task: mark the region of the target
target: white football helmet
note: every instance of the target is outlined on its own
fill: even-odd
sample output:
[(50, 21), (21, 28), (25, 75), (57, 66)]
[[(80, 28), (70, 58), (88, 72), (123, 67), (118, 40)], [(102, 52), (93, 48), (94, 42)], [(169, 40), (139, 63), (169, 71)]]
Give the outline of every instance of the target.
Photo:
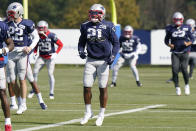
[(6, 12), (8, 19), (8, 20), (12, 20), (16, 19), (20, 17), (21, 18), (23, 18), (24, 12), (23, 6), (19, 3), (18, 2), (14, 2), (10, 4), (7, 9)]
[(195, 26), (195, 20), (193, 19), (188, 19), (187, 21), (186, 19), (186, 24), (190, 26), (192, 27), (190, 28), (194, 28)]
[(173, 21), (175, 25), (180, 26), (183, 24), (184, 16), (183, 17), (182, 13), (178, 12), (175, 12), (173, 15)]
[(46, 21), (42, 20), (38, 22), (37, 25), (37, 29), (39, 34), (45, 34), (48, 30), (48, 23)]
[(132, 27), (133, 26), (128, 25), (124, 27), (123, 32), (123, 36), (126, 38), (131, 38), (133, 34), (133, 30), (134, 31)]
[(105, 17), (106, 11), (103, 5), (99, 4), (95, 4), (93, 5), (92, 5), (89, 11), (89, 21), (93, 22), (94, 23), (101, 22)]

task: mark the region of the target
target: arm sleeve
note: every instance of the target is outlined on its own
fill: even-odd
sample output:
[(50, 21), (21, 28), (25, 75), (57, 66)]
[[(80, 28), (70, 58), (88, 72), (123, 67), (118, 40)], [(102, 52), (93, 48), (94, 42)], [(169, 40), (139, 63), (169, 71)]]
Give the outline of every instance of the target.
[(63, 47), (63, 43), (58, 39), (56, 42), (56, 43), (58, 46), (58, 47), (56, 51), (57, 54), (60, 52)]
[(116, 55), (118, 52), (120, 48), (120, 44), (115, 32), (115, 27), (112, 23), (112, 26), (110, 30), (110, 39), (113, 46), (112, 51), (112, 55), (115, 56), (116, 56)]
[(167, 46), (170, 42), (170, 39), (171, 35), (170, 35), (168, 27), (166, 27), (166, 35), (164, 41)]
[(35, 28), (34, 30), (31, 34), (32, 38), (32, 42), (30, 46), (32, 50), (35, 46), (36, 46), (39, 40), (39, 36), (37, 30)]
[(87, 38), (85, 36), (84, 27), (85, 26), (81, 25), (80, 32), (81, 34), (79, 38), (78, 47), (78, 52), (84, 52), (84, 51), (86, 44)]
[(35, 47), (34, 52), (36, 55), (38, 48), (38, 43)]
[(190, 31), (187, 32), (189, 38), (192, 43), (194, 43), (194, 39), (195, 40), (193, 35), (190, 28)]

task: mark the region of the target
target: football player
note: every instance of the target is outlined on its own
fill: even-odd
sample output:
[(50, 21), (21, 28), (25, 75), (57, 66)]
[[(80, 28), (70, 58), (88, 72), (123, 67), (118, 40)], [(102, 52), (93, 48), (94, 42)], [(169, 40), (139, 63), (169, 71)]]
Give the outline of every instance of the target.
[[(37, 25), (37, 29), (40, 37), (39, 41), (34, 51), (35, 55), (37, 55), (37, 51), (39, 48), (39, 56), (37, 59), (35, 64), (33, 73), (35, 81), (37, 82), (38, 74), (39, 72), (43, 67), (46, 64), (48, 70), (50, 89), (49, 98), (52, 99), (54, 99), (54, 90), (55, 80), (53, 72), (54, 72), (55, 66), (55, 59), (57, 55), (61, 50), (63, 46), (63, 43), (57, 38), (56, 34), (53, 33), (48, 30), (48, 24), (47, 22), (42, 20), (43, 21), (39, 21)], [(55, 50), (55, 45), (59, 46), (58, 47), (57, 50)], [(35, 92), (31, 91), (31, 95)]]
[(196, 64), (196, 35), (195, 24), (195, 20), (193, 19), (188, 19), (186, 22), (186, 24), (190, 26), (192, 28), (192, 32), (194, 39), (194, 41), (191, 46), (191, 52), (189, 54), (189, 66), (190, 64), (189, 78), (193, 79), (193, 76), (192, 76), (194, 68)]
[[(100, 102), (100, 110), (96, 123), (97, 126), (101, 126), (103, 122), (104, 118), (104, 114), (106, 107), (108, 96), (107, 89), (107, 85), (109, 74), (109, 67), (113, 62), (116, 55), (119, 49), (120, 45), (117, 37), (115, 33), (115, 27), (112, 22), (106, 21), (104, 20), (106, 13), (106, 11), (103, 5), (99, 4), (96, 4), (92, 5), (89, 11), (89, 21), (86, 22), (81, 24), (81, 26), (80, 30), (81, 34), (79, 39), (78, 48), (79, 56), (83, 59), (87, 58), (85, 65), (84, 71), (83, 82), (83, 87), (84, 85), (83, 92), (84, 97), (85, 109), (86, 109), (84, 117), (81, 121), (80, 123), (83, 125), (87, 123), (88, 121), (93, 115), (91, 108), (91, 100), (92, 96), (91, 89), (95, 80), (96, 76), (98, 77), (99, 88), (100, 94), (99, 98)], [(85, 46), (87, 50), (87, 55), (85, 51), (85, 50)]]
[[(12, 129), (10, 115), (10, 110), (9, 103), (7, 99), (6, 90), (6, 82), (4, 66), (5, 66), (3, 53), (4, 55), (6, 54), (14, 49), (14, 45), (13, 41), (10, 36), (8, 32), (8, 27), (5, 22), (0, 21), (0, 97), (1, 101), (2, 109), (4, 113), (5, 121), (5, 131), (11, 131)], [(3, 48), (3, 43), (4, 41), (7, 45), (8, 46)]]
[[(39, 36), (36, 29), (35, 28), (33, 21), (27, 19), (23, 19), (23, 16), (24, 12), (23, 7), (20, 3), (16, 2), (12, 2), (8, 7), (6, 11), (9, 22), (7, 23), (9, 27), (9, 32), (14, 42), (15, 47), (13, 51), (11, 51), (8, 55), (7, 74), (8, 77), (10, 77), (10, 83), (12, 87), (15, 87), (16, 73), (19, 78), (20, 88), (20, 92), (22, 99), (21, 103), (16, 113), (18, 114), (22, 114), (27, 109), (26, 104), (26, 100), (27, 90), (26, 81), (25, 79), (28, 62), (28, 55), (30, 51), (34, 48), (39, 40)], [(33, 39), (32, 38), (32, 43), (29, 47), (28, 45), (28, 36), (31, 35)]]
[(117, 86), (116, 85), (116, 82), (119, 69), (122, 67), (126, 59), (127, 61), (128, 59), (130, 66), (130, 67), (136, 80), (136, 83), (138, 87), (141, 87), (142, 85), (139, 79), (139, 74), (136, 65), (138, 57), (139, 51), (141, 50), (141, 46), (140, 39), (136, 36), (133, 35), (133, 29), (130, 25), (126, 25), (128, 26), (125, 26), (123, 31), (123, 35), (121, 35), (120, 40), (119, 38), (121, 50), (120, 51), (120, 57), (117, 62), (115, 66), (113, 67), (112, 72), (113, 70), (112, 78), (112, 82), (110, 86), (113, 87)]
[(193, 43), (194, 39), (194, 38), (191, 32), (192, 32), (192, 30), (190, 26), (183, 24), (184, 18), (181, 12), (175, 12), (173, 15), (173, 24), (166, 26), (166, 33), (165, 40), (165, 44), (171, 48), (172, 71), (173, 79), (176, 90), (176, 93), (178, 96), (181, 95), (181, 89), (179, 85), (179, 82), (178, 75), (180, 67), (182, 72), (185, 84), (185, 95), (189, 95), (190, 94), (189, 77), (187, 69), (188, 63), (188, 56), (189, 56), (188, 52), (189, 52), (191, 48), (191, 44)]

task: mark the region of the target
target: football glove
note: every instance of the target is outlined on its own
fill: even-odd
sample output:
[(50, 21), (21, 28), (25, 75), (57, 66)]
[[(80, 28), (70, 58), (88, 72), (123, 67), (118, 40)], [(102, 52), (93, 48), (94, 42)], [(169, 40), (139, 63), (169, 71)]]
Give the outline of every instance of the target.
[(79, 54), (79, 55), (81, 59), (85, 59), (87, 57), (86, 52), (84, 52), (80, 51)]
[(51, 59), (55, 59), (57, 55), (57, 53), (52, 53), (51, 58)]

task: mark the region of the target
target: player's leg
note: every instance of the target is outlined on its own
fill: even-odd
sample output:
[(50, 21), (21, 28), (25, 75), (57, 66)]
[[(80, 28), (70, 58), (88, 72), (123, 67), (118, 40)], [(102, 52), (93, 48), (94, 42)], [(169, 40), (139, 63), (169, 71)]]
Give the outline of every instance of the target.
[(34, 79), (31, 66), (29, 62), (28, 64), (27, 71), (27, 78), (32, 88), (33, 92), (31, 93), (29, 93), (28, 98), (32, 98), (34, 93), (35, 93), (38, 99), (38, 101), (42, 109), (44, 110), (48, 107), (47, 106), (44, 102), (40, 91), (38, 87), (36, 81), (35, 83)]
[(125, 59), (121, 57), (120, 57), (117, 62), (116, 65), (115, 64), (112, 70), (112, 82), (110, 86), (111, 87), (115, 87), (116, 86), (116, 82), (118, 74), (119, 69), (121, 68), (124, 63)]
[(188, 65), (189, 63), (189, 78), (192, 78), (193, 71), (194, 67), (193, 58), (190, 57), (189, 60)]
[(6, 84), (5, 73), (4, 68), (0, 68), (0, 96), (2, 109), (4, 113), (5, 121), (5, 129), (9, 130), (8, 129), (12, 130), (10, 129), (12, 128), (11, 126), (10, 111), (10, 106), (7, 98), (6, 91)]
[(33, 73), (34, 79), (36, 83), (38, 79), (38, 74), (40, 71), (44, 66), (45, 62), (43, 58), (39, 56), (36, 61), (34, 66)]
[[(10, 94), (11, 102), (11, 109), (17, 109), (18, 107), (18, 105), (16, 103), (15, 96), (16, 94), (17, 99), (20, 100), (20, 95), (19, 91), (20, 91), (19, 87), (16, 81), (17, 81), (16, 78), (16, 63), (12, 60), (8, 60), (7, 66), (6, 67), (7, 79), (8, 85), (8, 89)], [(21, 101), (17, 101), (19, 102)], [(18, 103), (19, 104), (21, 103)]]
[(96, 125), (99, 126), (101, 126), (103, 122), (104, 118), (104, 115), (105, 111), (108, 98), (107, 86), (109, 75), (109, 67), (106, 62), (102, 61), (100, 61), (100, 64), (97, 69), (98, 79), (99, 85), (100, 97), (99, 95), (100, 103), (100, 111), (98, 117), (96, 121)]
[(181, 90), (179, 86), (179, 82), (178, 75), (180, 67), (180, 61), (179, 54), (173, 53), (171, 54), (172, 66), (172, 72), (174, 84), (176, 89), (176, 93), (177, 95), (181, 95)]
[(51, 60), (47, 60), (46, 64), (47, 66), (49, 79), (50, 89), (49, 97), (50, 99), (54, 99), (54, 90), (55, 80), (54, 75), (55, 63), (54, 59), (49, 59)]
[(136, 83), (138, 87), (141, 87), (142, 85), (140, 81), (139, 76), (138, 70), (136, 66), (137, 63), (138, 55), (134, 55), (134, 57), (133, 58), (129, 60), (130, 67), (136, 80)]
[(183, 55), (182, 53), (181, 62), (181, 68), (184, 80), (185, 84), (185, 94), (188, 95), (190, 94), (189, 79), (189, 75), (187, 70), (188, 64), (188, 53), (184, 53)]
[(85, 106), (85, 114), (83, 118), (80, 123), (83, 125), (87, 123), (88, 121), (93, 115), (91, 108), (91, 100), (92, 96), (91, 87), (92, 87), (96, 77), (96, 67), (92, 64), (94, 64), (93, 61), (95, 60), (88, 58), (87, 62), (86, 62), (84, 70), (83, 83), (84, 87), (83, 90), (83, 94)]
[(26, 79), (27, 67), (28, 61), (27, 56), (21, 56), (20, 59), (17, 60), (17, 70), (19, 79), (20, 89), (20, 93), (22, 98), (21, 105), (19, 105), (19, 108), (17, 112), (15, 113), (20, 114), (21, 114), (25, 111), (27, 110), (26, 102), (27, 90)]

